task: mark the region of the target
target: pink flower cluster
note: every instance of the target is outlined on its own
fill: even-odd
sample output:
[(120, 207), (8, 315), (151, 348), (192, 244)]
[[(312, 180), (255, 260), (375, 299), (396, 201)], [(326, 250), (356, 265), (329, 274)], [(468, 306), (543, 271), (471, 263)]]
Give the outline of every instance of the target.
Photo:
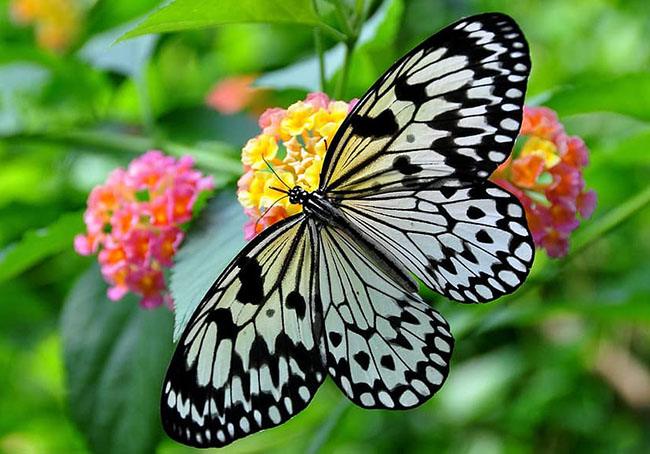
[(573, 136), (568, 136), (554, 111), (544, 107), (525, 107), (521, 132), (516, 149), (511, 157), (497, 169), (492, 178), (498, 184), (518, 197), (525, 208), (530, 230), (537, 246), (545, 249), (550, 257), (561, 257), (567, 255), (569, 248), (569, 236), (580, 224), (579, 214), (582, 219), (589, 219), (595, 208), (597, 196), (593, 190), (586, 191), (582, 170), (589, 162), (589, 152), (581, 138)]
[(158, 151), (150, 151), (131, 162), (126, 170), (118, 168), (110, 174), (105, 184), (95, 187), (90, 193), (84, 218), (88, 233), (75, 236), (74, 248), (80, 255), (90, 255), (99, 251), (98, 258), (104, 278), (111, 285), (107, 293), (110, 300), (120, 300), (128, 291), (142, 296), (140, 305), (149, 310), (164, 303), (171, 307), (171, 298), (166, 289), (162, 267), (172, 266), (172, 259), (185, 235), (179, 226), (191, 219), (193, 206), (200, 192), (213, 189), (213, 181), (211, 176), (204, 177), (198, 170), (193, 169), (194, 159), (188, 155), (177, 160)]

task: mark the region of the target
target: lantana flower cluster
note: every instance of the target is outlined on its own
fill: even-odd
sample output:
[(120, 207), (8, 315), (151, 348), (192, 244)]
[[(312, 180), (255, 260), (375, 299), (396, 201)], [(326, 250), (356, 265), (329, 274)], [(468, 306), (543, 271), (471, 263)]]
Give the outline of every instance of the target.
[(242, 161), (245, 173), (238, 182), (238, 198), (250, 220), (244, 226), (245, 238), (249, 241), (266, 227), (301, 211), (302, 206), (289, 203), (288, 198), (279, 199), (284, 195), (271, 187), (291, 187), (298, 184), (308, 191), (317, 189), (321, 170), (325, 153), (337, 130), (348, 113), (356, 103), (356, 99), (349, 102), (330, 100), (324, 93), (313, 93), (308, 95), (304, 101), (298, 101), (285, 109), (277, 108), (267, 109), (261, 116), (258, 123), (263, 132), (248, 141), (242, 151)]
[(61, 51), (65, 49), (79, 32), (88, 2), (77, 0), (11, 0), (10, 9), (13, 20), (17, 23), (28, 25), (33, 24), (36, 30), (36, 38), (39, 45), (44, 48), (52, 50)]
[(152, 309), (164, 303), (171, 307), (171, 298), (166, 289), (163, 269), (172, 265), (173, 258), (185, 235), (180, 226), (192, 218), (194, 205), (200, 192), (214, 189), (212, 176), (204, 176), (194, 168), (194, 159), (188, 155), (177, 160), (158, 151), (149, 151), (129, 164), (127, 169), (118, 168), (109, 175), (105, 184), (96, 187), (90, 192), (84, 217), (87, 232), (76, 237), (74, 242), (75, 250), (82, 255), (89, 255), (99, 252), (98, 258), (104, 278), (111, 285), (107, 293), (110, 300), (120, 300), (128, 291), (142, 296), (140, 303), (143, 308)]
[(498, 184), (518, 197), (525, 207), (528, 223), (535, 243), (538, 247), (546, 249), (549, 256), (554, 258), (565, 256), (569, 249), (569, 236), (580, 224), (580, 218), (586, 219), (591, 216), (595, 208), (597, 196), (593, 190), (586, 190), (582, 170), (589, 162), (589, 152), (581, 138), (567, 135), (555, 112), (545, 107), (525, 107), (521, 132), (514, 151), (509, 159), (497, 169), (491, 178)]

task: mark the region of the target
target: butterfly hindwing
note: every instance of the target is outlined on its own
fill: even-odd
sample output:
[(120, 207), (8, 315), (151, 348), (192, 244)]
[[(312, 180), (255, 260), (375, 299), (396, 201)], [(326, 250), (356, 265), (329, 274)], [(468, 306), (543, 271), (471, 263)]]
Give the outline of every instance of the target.
[(367, 408), (401, 409), (412, 408), (428, 400), (442, 385), (448, 375), (449, 363), (453, 347), (453, 339), (445, 320), (415, 293), (410, 293), (390, 279), (359, 247), (357, 243), (341, 231), (323, 225), (319, 234), (321, 245), (319, 256), (320, 298), (322, 304), (325, 335), (325, 362), (330, 375), (348, 398), (358, 405)]
[(527, 227), (524, 210), (517, 198), (491, 182), (464, 182), (460, 180), (447, 180), (443, 188), (422, 188), (341, 200), (340, 206), (350, 222), (357, 226), (363, 233), (381, 244), (429, 287), (453, 300), (463, 302), (477, 302), (491, 300), (515, 290), (526, 278), (534, 257), (534, 245)]
[(314, 309), (315, 262), (314, 247), (303, 216), (297, 216), (277, 224), (251, 242), (231, 263), (213, 285), (195, 311), (178, 344), (164, 381), (161, 408), (163, 425), (170, 436), (180, 442), (200, 447), (222, 446), (251, 433), (280, 424), (305, 408), (324, 379), (325, 374), (320, 358), (319, 341), (320, 312)]
[(320, 189), (331, 198), (340, 198), (352, 193), (361, 194), (399, 189), (441, 178), (486, 179), (510, 154), (521, 123), (523, 103), (530, 66), (528, 46), (522, 32), (512, 19), (502, 14), (488, 13), (464, 19), (447, 27), (422, 43), (392, 66), (364, 95), (340, 127), (330, 146), (321, 171)]

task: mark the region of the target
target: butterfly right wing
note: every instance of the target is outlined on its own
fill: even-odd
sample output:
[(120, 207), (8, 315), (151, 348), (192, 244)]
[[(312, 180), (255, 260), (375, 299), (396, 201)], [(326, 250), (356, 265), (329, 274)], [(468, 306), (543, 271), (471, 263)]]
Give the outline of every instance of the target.
[(528, 229), (524, 210), (517, 198), (493, 183), (447, 179), (439, 188), (435, 181), (429, 187), (413, 188), (358, 197), (352, 196), (341, 201), (339, 206), (349, 223), (364, 235), (383, 246), (388, 252), (417, 276), (425, 285), (452, 300), (470, 303), (490, 301), (516, 290), (526, 279), (534, 259), (534, 244)]
[(486, 13), (463, 19), (434, 34), (395, 63), (363, 96), (341, 124), (328, 148), (320, 175), (320, 192), (333, 199), (412, 188), (446, 178), (470, 180), (485, 180), (509, 156), (520, 128), (524, 100), (531, 63), (526, 39), (513, 19), (501, 13)]
[(164, 428), (170, 437), (182, 443), (199, 447), (222, 446), (254, 432), (281, 424), (306, 407), (323, 381), (325, 374), (320, 358), (320, 312), (314, 309), (314, 275), (316, 263), (315, 249), (303, 214), (280, 222), (258, 236), (242, 250), (211, 287), (195, 311), (178, 344), (165, 377), (161, 402), (161, 415)]
[(319, 296), (323, 311), (324, 331), (324, 358), (329, 374), (346, 396), (356, 404), (365, 408), (404, 409), (415, 407), (425, 402), (442, 386), (447, 376), (454, 342), (446, 321), (414, 292), (410, 292), (392, 280), (377, 264), (350, 236), (338, 229), (322, 224), (318, 236), (320, 243), (318, 272), (320, 284)]

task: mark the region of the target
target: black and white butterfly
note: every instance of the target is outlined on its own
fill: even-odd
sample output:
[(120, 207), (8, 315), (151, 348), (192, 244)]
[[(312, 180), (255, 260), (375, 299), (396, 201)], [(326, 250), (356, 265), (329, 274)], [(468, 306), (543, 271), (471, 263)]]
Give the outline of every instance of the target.
[(530, 63), (527, 41), (514, 21), (506, 15), (493, 13), (468, 17), (436, 33), (395, 63), (366, 93), (342, 123), (325, 156), (318, 190), (310, 193), (297, 186), (288, 191), (291, 202), (303, 205), (303, 211), (272, 226), (250, 242), (218, 277), (193, 314), (177, 346), (163, 384), (161, 407), (163, 427), (174, 440), (199, 447), (223, 446), (252, 433), (281, 424), (306, 407), (328, 374), (348, 398), (363, 408), (408, 409), (426, 402), (442, 385), (447, 375), (454, 341), (445, 320), (418, 296), (418, 286), (410, 271), (430, 288), (458, 302), (485, 302), (514, 291), (527, 277), (535, 253), (522, 206), (515, 197), (486, 179), (508, 157), (519, 130)]

